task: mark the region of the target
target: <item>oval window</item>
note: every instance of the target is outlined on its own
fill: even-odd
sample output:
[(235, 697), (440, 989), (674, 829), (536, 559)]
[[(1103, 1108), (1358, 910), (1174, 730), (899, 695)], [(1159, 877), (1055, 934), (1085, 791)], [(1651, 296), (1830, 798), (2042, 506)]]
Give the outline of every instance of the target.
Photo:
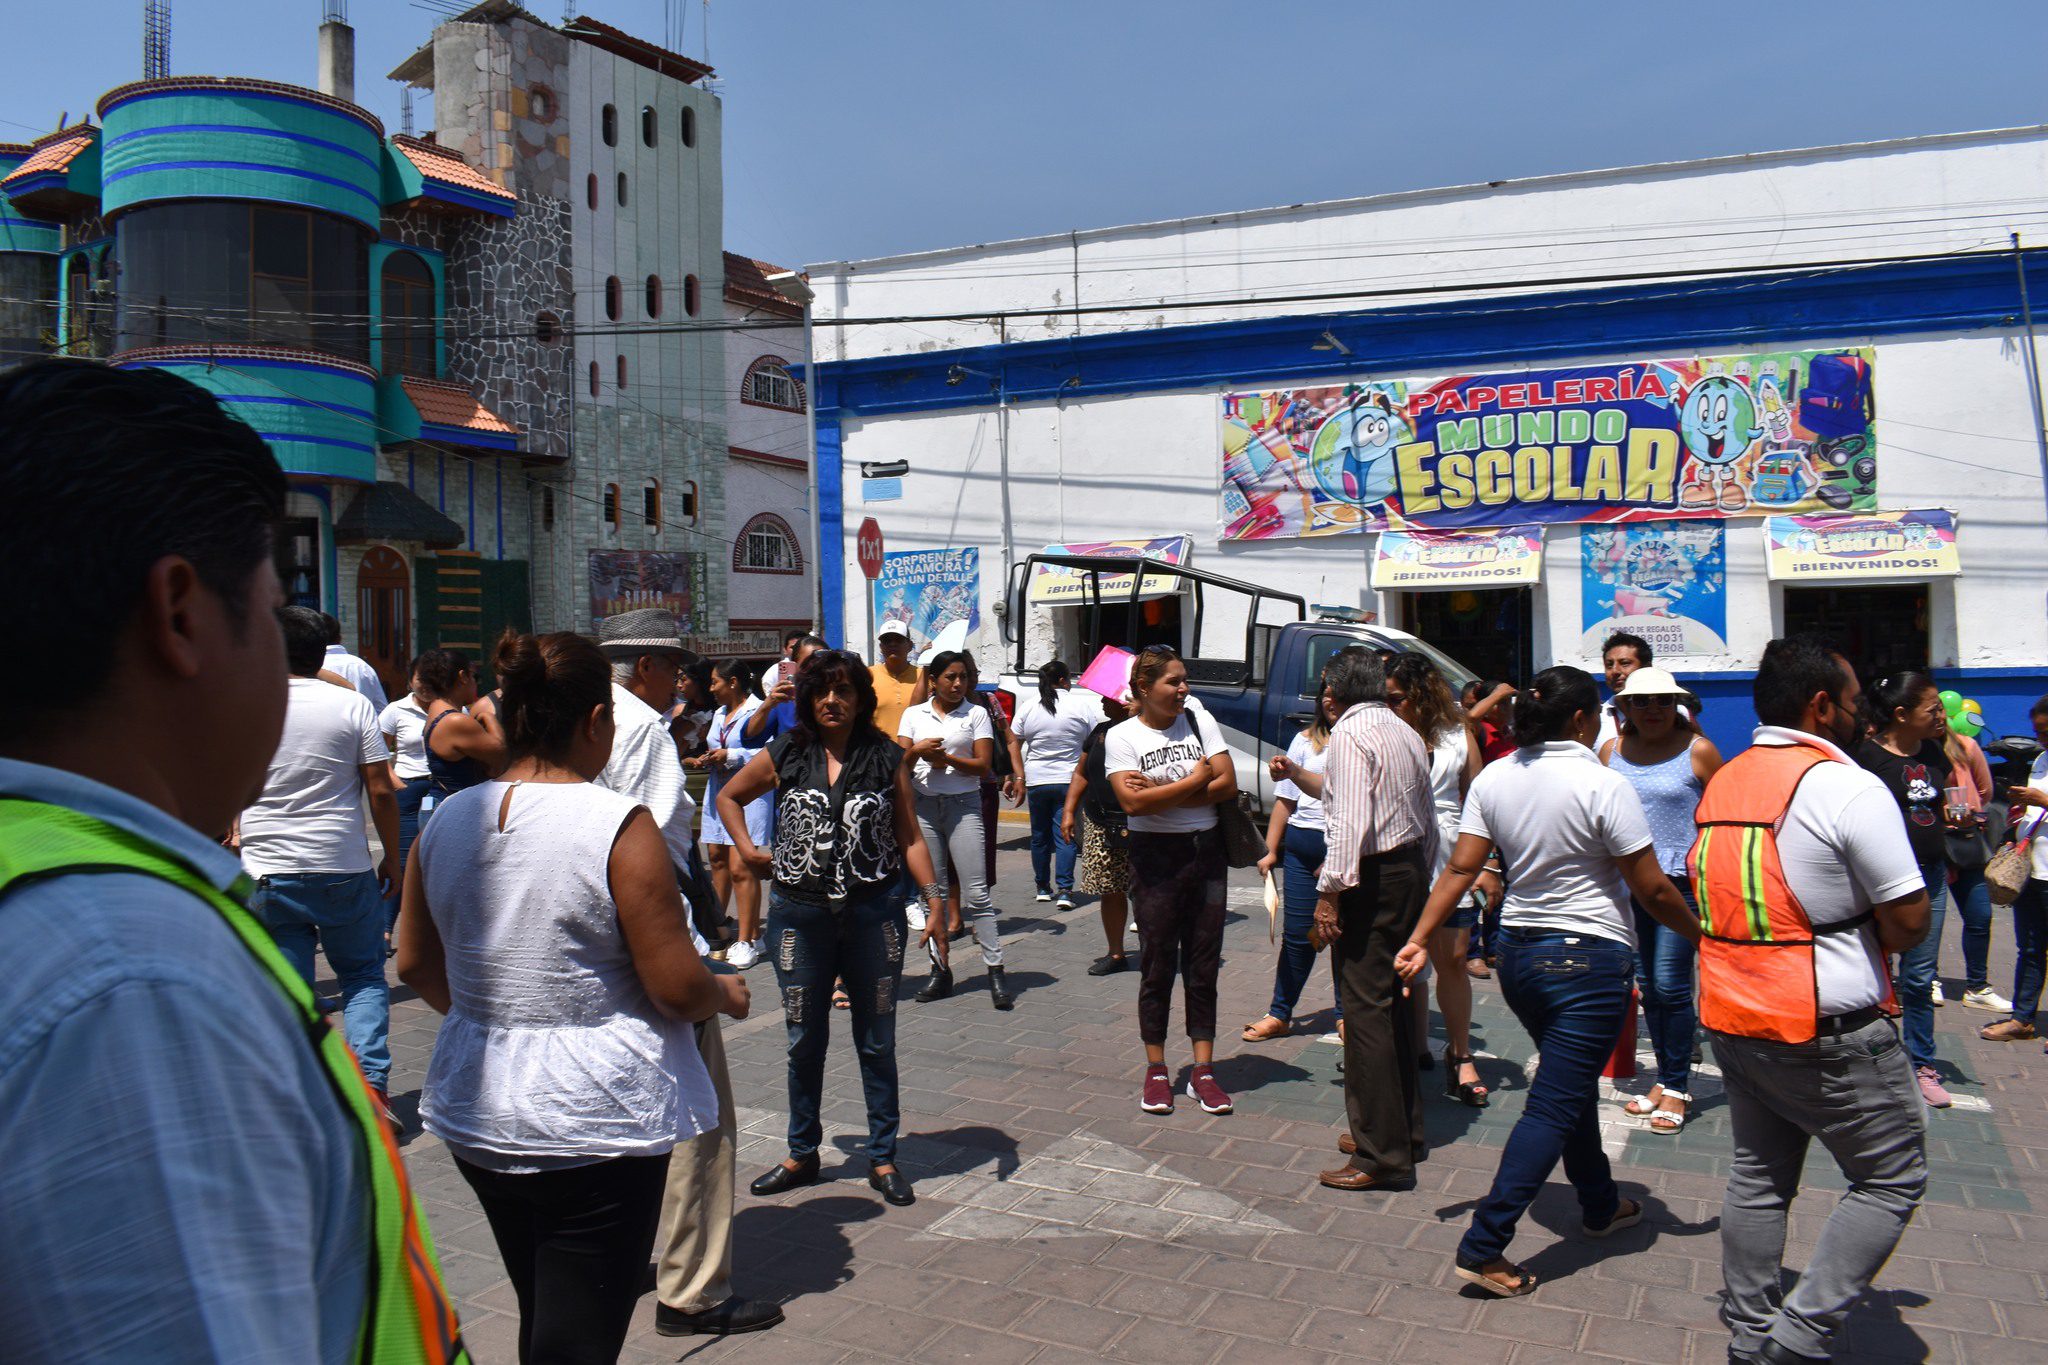
[(680, 128), (681, 140), (686, 147), (694, 147), (696, 140), (696, 119), (694, 109), (686, 107), (681, 110), (680, 119)]
[(694, 274), (685, 276), (684, 285), (684, 306), (687, 314), (694, 316), (698, 314), (699, 308), (699, 283), (697, 278)]
[(662, 284), (659, 275), (651, 274), (645, 280), (645, 310), (648, 318), (660, 318), (662, 305)]
[(615, 146), (617, 142), (617, 112), (615, 106), (607, 104), (602, 107), (601, 116), (601, 135), (606, 146)]
[(622, 292), (620, 280), (615, 276), (607, 278), (605, 285), (605, 306), (607, 318), (613, 321), (619, 320), (621, 313)]

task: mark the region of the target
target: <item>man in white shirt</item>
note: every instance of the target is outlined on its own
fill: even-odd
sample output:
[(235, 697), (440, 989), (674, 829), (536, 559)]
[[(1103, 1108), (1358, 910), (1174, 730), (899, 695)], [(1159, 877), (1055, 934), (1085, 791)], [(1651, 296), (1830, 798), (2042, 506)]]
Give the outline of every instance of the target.
[[(1879, 779), (1849, 760), (1842, 747), (1856, 739), (1860, 686), (1848, 661), (1824, 642), (1798, 636), (1769, 643), (1754, 685), (1757, 747), (1807, 745), (1826, 756), (1799, 780), (1776, 833), (1777, 852), (1787, 884), (1816, 931), (1814, 996), (1783, 1002), (1819, 1016), (1815, 1041), (1798, 1044), (1714, 1031), (1711, 1036), (1727, 1093), (1734, 1152), (1721, 1221), (1731, 1360), (1784, 1363), (1828, 1360), (1833, 1336), (1894, 1250), (1922, 1196), (1925, 1182), (1925, 1107), (1896, 1025), (1881, 1009), (1889, 995), (1883, 955), (1910, 947), (1927, 932), (1928, 902), (1897, 805)], [(1812, 1261), (1787, 1293), (1779, 1294), (1788, 1217), (1810, 1142), (1821, 1140), (1850, 1184), (1819, 1233)], [(1740, 757), (1715, 779), (1742, 784)]]
[(336, 616), (323, 613), (319, 615), (324, 628), (326, 645), (322, 666), (345, 679), (354, 689), (369, 699), (376, 711), (381, 712), (387, 704), (387, 697), (381, 681), (373, 667), (364, 660), (348, 652), (343, 645), (341, 628)]
[[(385, 974), (383, 894), (396, 883), (398, 816), (393, 777), (376, 710), (364, 695), (328, 684), (315, 677), (325, 663), (326, 633), (320, 614), (299, 606), (279, 609), (290, 676), (286, 724), (260, 796), (240, 817), (237, 834), (244, 865), (258, 883), (252, 906), (286, 957), (311, 986), (316, 944), (324, 950), (342, 990), (344, 1033), (380, 1103), (389, 1082), (389, 992)], [(375, 825), (384, 857), (373, 864), (367, 840), (366, 814)]]
[[(728, 1335), (765, 1329), (784, 1319), (777, 1304), (743, 1299), (732, 1291), (731, 1272), (737, 1122), (718, 1015), (695, 1026), (700, 1053), (719, 1101), (719, 1125), (676, 1145), (670, 1159), (658, 1241), (656, 1329), (663, 1335)], [(652, 607), (607, 617), (601, 624), (599, 646), (612, 663), (615, 736), (611, 758), (595, 782), (645, 804), (662, 833), (687, 897), (692, 890), (697, 806), (686, 790), (684, 768), (663, 714), (674, 701), (679, 675), (690, 659), (671, 611)], [(710, 960), (707, 946), (693, 924), (692, 937), (714, 971), (731, 970)]]

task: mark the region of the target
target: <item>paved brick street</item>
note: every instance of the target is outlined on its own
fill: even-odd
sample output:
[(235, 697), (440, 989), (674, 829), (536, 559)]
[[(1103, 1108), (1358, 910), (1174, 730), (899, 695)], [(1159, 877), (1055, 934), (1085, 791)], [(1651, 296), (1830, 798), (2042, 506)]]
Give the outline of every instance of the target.
[[(1484, 1113), (1430, 1099), (1431, 1154), (1415, 1192), (1349, 1196), (1319, 1189), (1313, 1174), (1337, 1163), (1338, 1048), (1323, 1041), (1330, 987), (1320, 972), (1303, 1002), (1320, 1010), (1305, 1033), (1265, 1046), (1237, 1042), (1237, 1025), (1262, 1013), (1272, 982), (1264, 912), (1250, 874), (1235, 874), (1216, 1069), (1238, 1112), (1210, 1119), (1185, 1099), (1170, 1117), (1141, 1115), (1134, 975), (1085, 976), (1103, 941), (1092, 905), (1062, 916), (1032, 902), (1022, 826), (1005, 823), (1000, 888), (1016, 1012), (993, 1013), (974, 966), (947, 1003), (900, 1006), (904, 1168), (918, 1183), (915, 1207), (890, 1210), (866, 1185), (856, 1146), (865, 1124), (850, 1042), (837, 1031), (827, 1091), (827, 1181), (778, 1200), (754, 1200), (742, 1187), (784, 1151), (782, 1027), (769, 965), (751, 970), (756, 1014), (726, 1032), (742, 1129), (736, 1277), (742, 1292), (785, 1302), (789, 1322), (769, 1333), (725, 1342), (657, 1337), (651, 1296), (643, 1301), (625, 1359), (1032, 1361), (1312, 1362), (1340, 1357), (1475, 1365), (1611, 1358), (1674, 1365), (1720, 1365), (1727, 1337), (1716, 1321), (1719, 1202), (1729, 1140), (1710, 1066), (1693, 1120), (1678, 1138), (1651, 1135), (1613, 1109), (1607, 1142), (1627, 1191), (1648, 1197), (1646, 1225), (1600, 1243), (1575, 1237), (1577, 1205), (1560, 1183), (1537, 1201), (1512, 1250), (1546, 1281), (1530, 1299), (1497, 1302), (1451, 1288), (1450, 1253), (1517, 1114), (1529, 1046), (1490, 983), (1479, 983), (1477, 1042), (1496, 1102)], [(2048, 1361), (2048, 1314), (2040, 1249), (2048, 1244), (2048, 1065), (2037, 1044), (1981, 1044), (1973, 1030), (1994, 1017), (1950, 1003), (1938, 1017), (1959, 1103), (1932, 1118), (1930, 1195), (1872, 1300), (1855, 1317), (1843, 1357), (1869, 1361)], [(481, 1215), (439, 1143), (415, 1131), (407, 1146), (476, 1359), (493, 1364), (514, 1359), (515, 1306)], [(394, 1099), (409, 1116), (432, 1044), (435, 1016), (401, 990), (394, 1020)], [(1822, 1158), (1794, 1215), (1790, 1260), (1802, 1264), (1840, 1183)], [(2010, 984), (2009, 922), (2000, 914), (1993, 980)], [(1952, 930), (1945, 968), (1960, 965)]]

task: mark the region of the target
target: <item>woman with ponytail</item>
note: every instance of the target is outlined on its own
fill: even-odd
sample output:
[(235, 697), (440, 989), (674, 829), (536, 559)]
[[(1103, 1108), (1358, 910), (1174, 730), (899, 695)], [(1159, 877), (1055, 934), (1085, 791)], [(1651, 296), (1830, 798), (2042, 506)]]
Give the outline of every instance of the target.
[(690, 1026), (719, 1013), (743, 1019), (750, 1003), (744, 979), (710, 972), (693, 945), (668, 846), (646, 807), (592, 783), (610, 758), (614, 735), (611, 666), (595, 645), (577, 634), (513, 635), (508, 631), (495, 652), (508, 763), (501, 776), (449, 795), (413, 845), (398, 928), (397, 973), (445, 1020), (436, 1039), (419, 1105), (423, 1126), (447, 1146), (486, 1214), (519, 1303), (521, 1354), (535, 1360), (613, 1359), (623, 1345), (659, 1220), (670, 1152), (677, 1142), (718, 1127), (721, 1110)]
[(1506, 895), (1500, 916), (1499, 977), (1505, 999), (1540, 1051), (1522, 1114), (1505, 1144), (1498, 1173), (1455, 1254), (1455, 1275), (1497, 1296), (1527, 1295), (1538, 1284), (1534, 1273), (1505, 1259), (1516, 1225), (1561, 1158), (1579, 1197), (1584, 1235), (1599, 1239), (1642, 1220), (1642, 1201), (1622, 1198), (1600, 1141), (1598, 1080), (1632, 1010), (1636, 939), (1629, 895), (1659, 922), (1695, 943), (1701, 930), (1657, 860), (1653, 836), (1636, 792), (1621, 775), (1601, 765), (1591, 749), (1600, 729), (1600, 699), (1592, 677), (1576, 667), (1548, 668), (1509, 701), (1507, 728), (1517, 752), (1483, 768), (1471, 782), (1456, 844), (1395, 967), (1412, 982), (1427, 962), (1430, 938), (1455, 912), (1496, 850), (1505, 866)]
[(1022, 701), (1012, 728), (1021, 746), (1030, 817), (1032, 861), (1038, 902), (1052, 901), (1057, 890), (1057, 910), (1072, 910), (1077, 847), (1063, 832), (1061, 813), (1084, 743), (1105, 715), (1095, 693), (1073, 688), (1071, 670), (1063, 660), (1053, 660), (1039, 668), (1037, 696)]
[(1923, 940), (1898, 956), (1897, 991), (1902, 1012), (1901, 1033), (1924, 1099), (1933, 1108), (1947, 1108), (1954, 1102), (1939, 1079), (1932, 1011), (1942, 998), (1936, 970), (1947, 900), (1947, 830), (1966, 823), (1947, 810), (1945, 789), (1954, 784), (1953, 769), (1941, 742), (1945, 730), (1944, 710), (1934, 678), (1919, 670), (1902, 670), (1878, 679), (1863, 692), (1864, 722), (1870, 733), (1852, 753), (1858, 765), (1880, 777), (1901, 809), (1915, 861), (1919, 865), (1929, 900), (1929, 926)]

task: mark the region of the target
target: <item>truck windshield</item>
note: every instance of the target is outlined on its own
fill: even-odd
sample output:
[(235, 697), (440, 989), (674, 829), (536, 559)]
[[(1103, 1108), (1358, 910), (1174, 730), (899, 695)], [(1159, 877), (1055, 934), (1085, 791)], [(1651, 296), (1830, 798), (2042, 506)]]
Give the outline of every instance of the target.
[(1423, 655), (1436, 665), (1454, 694), (1459, 693), (1468, 682), (1476, 681), (1476, 676), (1467, 668), (1425, 641), (1404, 633), (1375, 631), (1364, 639), (1349, 635), (1319, 635), (1310, 640), (1304, 686), (1313, 686), (1313, 681), (1319, 678), (1330, 657), (1345, 647), (1360, 644), (1402, 652), (1413, 652)]

